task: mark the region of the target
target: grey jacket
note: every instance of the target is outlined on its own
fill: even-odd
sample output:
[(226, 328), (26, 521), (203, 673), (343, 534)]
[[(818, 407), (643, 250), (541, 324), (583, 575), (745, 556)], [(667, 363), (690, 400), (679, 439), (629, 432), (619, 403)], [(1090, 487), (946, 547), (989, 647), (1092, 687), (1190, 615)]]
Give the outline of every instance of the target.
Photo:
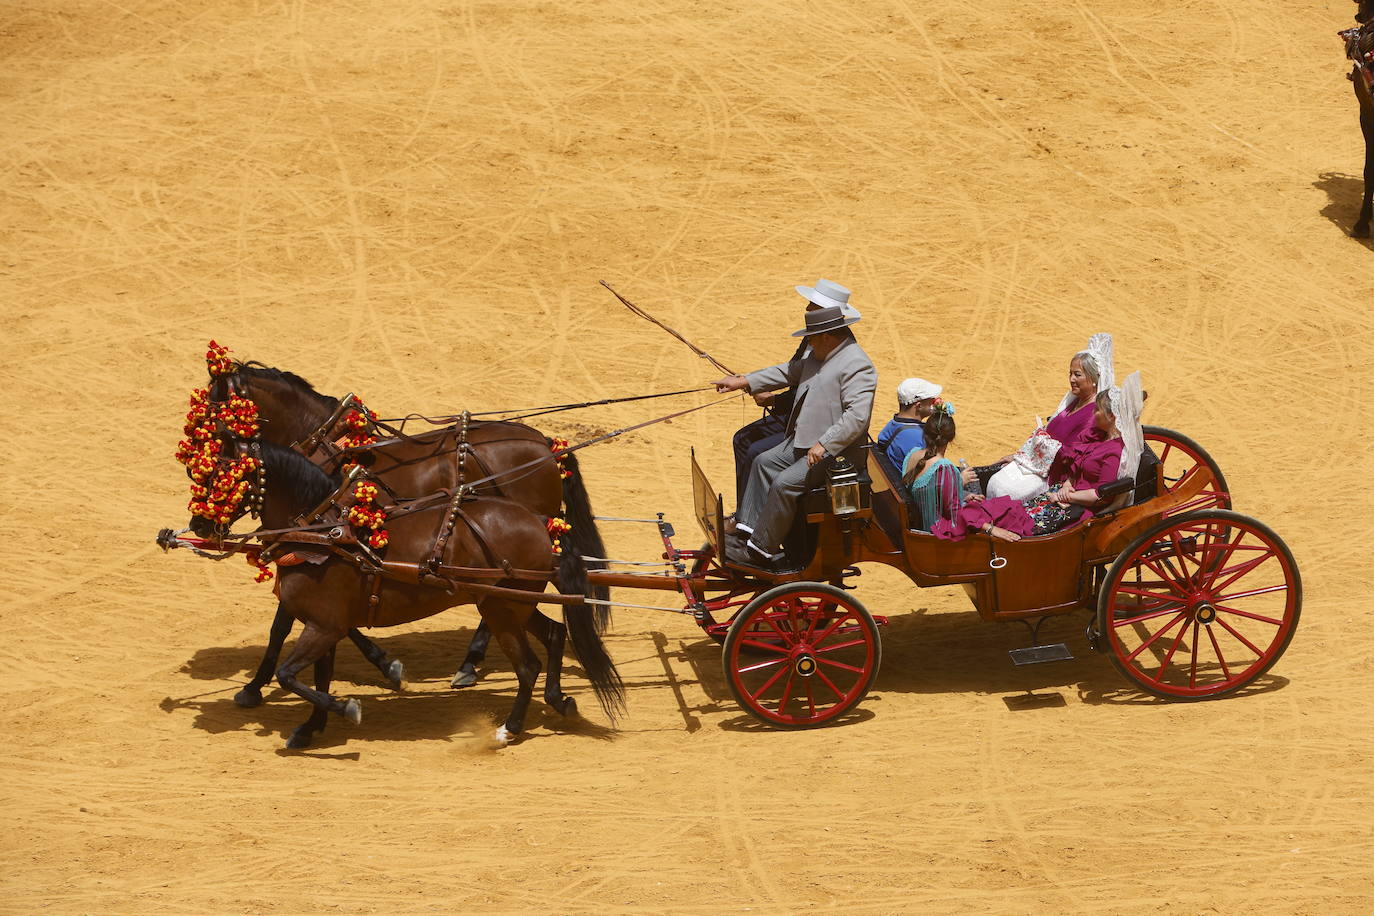
[(853, 339), (845, 341), (823, 362), (808, 350), (803, 358), (752, 372), (746, 376), (749, 392), (756, 393), (791, 386), (795, 392), (793, 443), (799, 448), (809, 448), (818, 441), (829, 455), (837, 455), (864, 435), (869, 425), (877, 379), (876, 371), (869, 357)]

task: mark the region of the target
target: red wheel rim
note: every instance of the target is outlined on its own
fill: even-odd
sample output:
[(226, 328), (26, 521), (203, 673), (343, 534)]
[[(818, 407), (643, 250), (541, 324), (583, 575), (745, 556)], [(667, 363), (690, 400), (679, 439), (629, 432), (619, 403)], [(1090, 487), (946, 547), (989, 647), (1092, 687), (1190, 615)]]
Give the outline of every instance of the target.
[(875, 674), (879, 652), (876, 626), (864, 610), (827, 592), (799, 590), (780, 595), (771, 602), (745, 611), (746, 618), (735, 622), (740, 634), (726, 642), (726, 667), (736, 698), (760, 719), (781, 726), (802, 727), (821, 725), (839, 717), (865, 696)]
[(1295, 562), (1284, 544), (1264, 526), (1230, 513), (1206, 513), (1191, 519), (1182, 519), (1134, 546), (1118, 565), (1102, 618), (1115, 663), (1126, 675), (1153, 694), (1183, 698), (1203, 698), (1235, 691), (1267, 670), (1287, 646), (1299, 615), (1301, 591)]
[(1195, 445), (1152, 429), (1146, 429), (1144, 437), (1163, 466), (1163, 486), (1165, 492), (1173, 491), (1204, 470), (1211, 471), (1213, 479), (1193, 500), (1172, 510), (1168, 515), (1174, 515), (1206, 509), (1230, 509), (1231, 500), (1224, 478), (1209, 457)]

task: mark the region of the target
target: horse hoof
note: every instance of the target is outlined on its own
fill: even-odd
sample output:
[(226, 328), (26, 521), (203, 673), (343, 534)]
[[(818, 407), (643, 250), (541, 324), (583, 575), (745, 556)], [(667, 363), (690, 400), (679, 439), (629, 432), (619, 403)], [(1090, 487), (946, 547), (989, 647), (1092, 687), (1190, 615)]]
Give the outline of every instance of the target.
[(296, 729), (289, 737), (286, 743), (287, 749), (301, 749), (309, 747), (312, 743), (313, 735), (311, 732), (300, 729)]
[(254, 688), (246, 687), (235, 694), (233, 700), (239, 707), (246, 708), (254, 708), (258, 706), (262, 703), (263, 698), (260, 690)]
[(360, 703), (356, 699), (350, 698), (344, 704), (342, 714), (352, 725), (359, 725), (362, 720), (362, 712)]
[(475, 670), (466, 670), (460, 669), (455, 675), (451, 682), (451, 688), (463, 688), (472, 686), (476, 684), (478, 679)]
[(565, 717), (577, 716), (578, 712), (577, 704), (575, 698), (569, 696), (565, 696), (561, 705), (555, 707), (560, 714)]
[(404, 689), (406, 685), (403, 664), (398, 660), (393, 660), (387, 667), (384, 673), (390, 684), (393, 690), (399, 691)]
[(1351, 236), (1355, 238), (1370, 238), (1370, 227), (1366, 225), (1364, 226), (1357, 226), (1352, 229)]
[(494, 743), (497, 748), (502, 748), (508, 746), (514, 738), (514, 734), (507, 729), (503, 724), (496, 731), (494, 737)]

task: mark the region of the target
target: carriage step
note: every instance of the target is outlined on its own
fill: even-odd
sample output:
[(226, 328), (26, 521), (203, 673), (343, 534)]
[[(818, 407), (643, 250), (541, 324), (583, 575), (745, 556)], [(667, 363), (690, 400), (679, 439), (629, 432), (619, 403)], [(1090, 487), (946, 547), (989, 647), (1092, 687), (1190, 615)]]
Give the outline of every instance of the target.
[(1009, 650), (1009, 654), (1013, 662), (1018, 666), (1044, 663), (1057, 661), (1070, 660), (1074, 657), (1065, 643), (1040, 645)]

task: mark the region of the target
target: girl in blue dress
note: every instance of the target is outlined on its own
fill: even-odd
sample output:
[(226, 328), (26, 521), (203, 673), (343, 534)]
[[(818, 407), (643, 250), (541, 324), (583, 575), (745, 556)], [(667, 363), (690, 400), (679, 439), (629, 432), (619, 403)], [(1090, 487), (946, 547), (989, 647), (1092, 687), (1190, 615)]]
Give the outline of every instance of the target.
[(953, 419), (954, 407), (947, 402), (937, 401), (932, 413), (925, 423), (926, 448), (911, 451), (904, 460), (902, 479), (919, 510), (920, 518), (911, 520), (916, 530), (928, 531), (938, 519), (953, 520), (965, 499), (960, 470), (945, 455), (946, 448), (955, 439), (956, 427)]

